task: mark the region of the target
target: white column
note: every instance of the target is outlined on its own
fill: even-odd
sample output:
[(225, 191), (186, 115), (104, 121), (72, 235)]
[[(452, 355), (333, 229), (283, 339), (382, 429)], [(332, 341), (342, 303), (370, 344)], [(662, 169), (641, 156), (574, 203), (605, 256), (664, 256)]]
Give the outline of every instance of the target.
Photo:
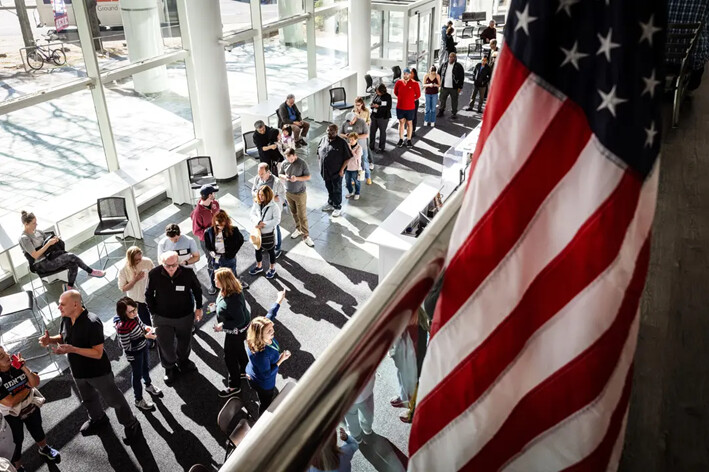
[[(305, 39), (303, 29), (301, 23), (284, 27), (279, 32), (280, 43), (288, 46), (300, 46), (304, 44)], [(303, 13), (302, 6), (302, 0), (278, 0), (278, 18), (281, 19), (288, 18), (297, 14)]]
[(308, 78), (311, 79), (317, 76), (316, 34), (315, 25), (314, 0), (307, 0), (305, 7), (305, 12), (311, 14), (306, 22), (306, 39), (307, 51), (308, 73)]
[[(372, 5), (370, 0), (350, 0), (349, 6), (348, 23), (349, 27), (348, 32), (348, 45), (349, 65), (350, 69), (357, 72), (357, 91), (359, 95), (366, 95), (366, 85), (364, 76), (371, 67), (371, 29), (370, 25)], [(352, 101), (356, 97), (348, 97), (348, 101)]]
[(251, 0), (251, 10), (252, 28), (258, 33), (253, 37), (254, 60), (256, 77), (258, 102), (263, 102), (268, 100), (266, 79), (265, 56), (263, 46), (264, 45), (262, 27), (262, 16), (260, 0)]
[[(121, 0), (120, 5), (121, 14), (130, 62), (133, 63), (163, 54), (163, 45), (157, 0)], [(134, 87), (138, 93), (148, 94), (161, 92), (168, 88), (166, 66), (160, 66), (133, 75)]]
[(234, 146), (230, 104), (224, 47), (218, 44), (223, 32), (219, 4), (219, 0), (202, 0), (198, 2), (191, 0), (177, 0), (183, 48), (190, 52), (186, 61), (186, 70), (196, 138), (200, 140), (200, 153), (211, 157), (214, 172), (216, 179), (229, 179), (237, 176), (237, 165)]
[(102, 83), (100, 79), (100, 71), (94, 48), (94, 43), (88, 19), (88, 12), (85, 2), (79, 0), (73, 6), (81, 48), (88, 77), (94, 81), (91, 90), (92, 97), (97, 117), (97, 123), (107, 163), (107, 169), (111, 172), (119, 169), (118, 157)]

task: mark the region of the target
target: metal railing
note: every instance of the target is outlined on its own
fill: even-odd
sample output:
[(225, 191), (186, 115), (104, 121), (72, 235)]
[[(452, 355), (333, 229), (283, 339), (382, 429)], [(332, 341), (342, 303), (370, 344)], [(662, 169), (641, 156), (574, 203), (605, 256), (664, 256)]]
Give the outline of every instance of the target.
[(272, 472), (305, 470), (324, 439), (334, 433), (336, 427), (387, 353), (389, 349), (409, 324), (417, 323), (417, 311), (442, 270), (451, 234), (464, 192), (459, 189), (451, 195), (433, 220), (367, 300), (299, 381), (297, 385), (276, 409), (272, 417), (257, 422), (235, 451), (221, 468), (220, 472), (268, 471)]

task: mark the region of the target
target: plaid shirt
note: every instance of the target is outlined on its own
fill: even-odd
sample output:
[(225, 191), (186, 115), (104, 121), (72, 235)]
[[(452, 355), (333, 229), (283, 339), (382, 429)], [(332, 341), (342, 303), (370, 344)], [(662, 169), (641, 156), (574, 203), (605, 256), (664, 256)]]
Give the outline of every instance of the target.
[(700, 31), (697, 43), (690, 59), (690, 67), (694, 70), (701, 69), (709, 59), (709, 0), (670, 0), (668, 3), (668, 23), (684, 23), (703, 22), (702, 30)]

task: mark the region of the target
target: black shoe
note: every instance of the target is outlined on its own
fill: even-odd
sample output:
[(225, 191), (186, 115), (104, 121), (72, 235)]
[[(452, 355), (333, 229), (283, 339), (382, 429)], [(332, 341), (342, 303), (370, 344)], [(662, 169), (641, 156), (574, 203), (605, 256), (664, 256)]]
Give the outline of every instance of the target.
[(56, 463), (60, 463), (61, 459), (60, 452), (48, 445), (43, 446), (38, 449), (39, 454), (45, 457), (49, 460)]
[(245, 290), (249, 288), (250, 286), (247, 282), (243, 281), (240, 281), (242, 288), (243, 289)]
[(466, 107), (463, 109), (466, 111), (471, 111), (474, 109), (470, 106)]
[(444, 116), (444, 112), (443, 111), (439, 111), (436, 116), (439, 117), (440, 117)]
[(413, 148), (413, 145), (411, 140), (409, 138), (406, 143), (406, 147), (409, 149)]
[(386, 149), (381, 149), (380, 148), (379, 153), (386, 153)]
[(280, 258), (283, 252), (282, 250), (277, 250), (275, 253), (275, 255), (276, 259)]
[(397, 144), (397, 147), (401, 147), (400, 148), (404, 146), (404, 142), (403, 139), (400, 139)]
[(307, 142), (302, 138), (300, 138), (296, 143), (301, 145), (302, 146), (306, 146), (307, 144)]
[(129, 445), (133, 443), (140, 435), (142, 431), (139, 421), (137, 420), (131, 425), (125, 428), (124, 432), (125, 434), (123, 441), (125, 445)]
[(167, 386), (172, 386), (174, 383), (177, 376), (177, 369), (178, 368), (174, 367), (172, 368), (165, 369), (164, 382)]
[(413, 138), (416, 138), (418, 136), (414, 133), (413, 132), (411, 137)]
[(452, 114), (450, 119), (453, 120), (457, 119), (457, 114)]
[(108, 418), (105, 414), (99, 419), (94, 421), (90, 419), (88, 420), (81, 426), (80, 431), (83, 436), (86, 436), (96, 434), (100, 429), (104, 427), (110, 423)]
[(478, 108), (477, 111), (477, 113), (482, 113), (482, 109), (480, 108)]
[(241, 392), (241, 387), (236, 387), (238, 388), (228, 388), (219, 392), (218, 395), (221, 398), (230, 398), (236, 396)]
[(182, 373), (186, 373), (190, 372), (198, 370), (197, 369), (197, 367), (193, 361), (189, 360), (183, 362), (178, 364), (179, 371)]

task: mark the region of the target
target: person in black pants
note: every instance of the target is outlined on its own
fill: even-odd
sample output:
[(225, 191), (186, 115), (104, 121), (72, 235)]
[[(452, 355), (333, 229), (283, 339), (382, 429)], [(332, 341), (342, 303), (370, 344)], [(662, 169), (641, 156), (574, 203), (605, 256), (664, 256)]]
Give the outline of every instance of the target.
[(219, 396), (223, 398), (227, 398), (238, 395), (241, 390), (241, 379), (246, 377), (245, 370), (249, 360), (244, 345), (251, 316), (246, 304), (241, 285), (232, 271), (227, 268), (220, 268), (215, 273), (215, 283), (220, 291), (215, 303), (209, 306), (216, 311), (218, 323), (214, 327), (214, 331), (226, 333), (224, 344), (224, 355), (228, 373), (227, 380), (227, 389), (220, 391)]
[(37, 373), (30, 371), (20, 353), (12, 357), (0, 346), (0, 410), (11, 430), (15, 448), (11, 460), (16, 469), (24, 471), (21, 462), (25, 426), (39, 447), (39, 453), (52, 461), (60, 462), (60, 453), (48, 445), (42, 425), (42, 419), (39, 404), (44, 399), (35, 388), (39, 386), (40, 379)]
[(321, 209), (326, 212), (332, 211), (332, 217), (339, 217), (341, 214), (342, 192), (342, 182), (347, 163), (352, 156), (352, 152), (349, 143), (344, 139), (338, 135), (338, 129), (337, 125), (332, 124), (328, 126), (327, 135), (322, 140), (318, 148), (318, 155), (321, 166), (321, 174), (325, 183), (328, 194), (328, 204)]
[[(416, 136), (415, 133), (417, 126), (418, 109), (420, 104), (419, 99), (416, 99), (415, 102), (414, 117), (412, 121), (412, 138)], [(420, 79), (419, 80), (418, 74), (416, 68), (411, 68), (411, 80), (419, 84), (419, 88), (423, 93), (423, 86)]]
[(437, 117), (441, 117), (444, 115), (447, 99), (450, 95), (451, 101), (451, 110), (452, 112), (451, 119), (457, 118), (458, 102), (458, 96), (462, 91), (464, 84), (464, 76), (465, 74), (463, 66), (457, 62), (457, 55), (454, 53), (449, 53), (449, 60), (442, 65), (439, 72), (441, 77), (442, 83), (440, 93), (439, 109)]
[(277, 164), (284, 160), (283, 156), (279, 150), (278, 146), (280, 131), (276, 129), (267, 126), (263, 121), (259, 120), (254, 123), (255, 132), (253, 136), (254, 143), (259, 154), (260, 162), (264, 162), (268, 164), (273, 174), (278, 174)]
[(377, 131), (379, 131), (379, 142), (378, 151), (381, 153), (385, 152), (386, 142), (386, 131), (391, 115), (392, 98), (384, 84), (379, 84), (376, 90), (376, 95), (373, 99), (370, 107), (372, 111), (371, 119), (369, 144), (372, 151), (377, 151), (375, 142)]

